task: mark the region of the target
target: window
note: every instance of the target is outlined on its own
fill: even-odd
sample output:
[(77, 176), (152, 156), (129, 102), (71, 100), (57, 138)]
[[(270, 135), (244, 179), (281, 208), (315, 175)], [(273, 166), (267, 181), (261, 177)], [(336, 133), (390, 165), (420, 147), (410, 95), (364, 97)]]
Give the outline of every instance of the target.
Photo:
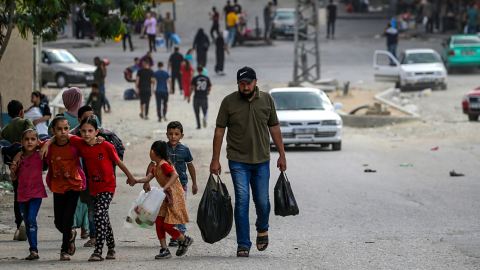
[(432, 63), (436, 63), (440, 62), (440, 61), (437, 56), (433, 53), (410, 53), (412, 54), (407, 54), (402, 60), (401, 64), (417, 64)]
[(69, 63), (75, 63), (80, 62), (76, 59), (77, 58), (70, 53), (71, 52), (58, 50), (55, 50), (47, 52), (47, 54), (50, 60), (54, 63), (58, 62)]
[(278, 12), (275, 17), (276, 20), (294, 20), (295, 18), (295, 13), (293, 12)]
[(323, 94), (316, 92), (273, 92), (272, 96), (275, 102), (276, 110), (318, 110), (333, 109), (330, 100)]
[(473, 36), (471, 37), (466, 37), (458, 38), (454, 38), (453, 43), (455, 45), (474, 44), (479, 45), (480, 43), (480, 37), (477, 37)]

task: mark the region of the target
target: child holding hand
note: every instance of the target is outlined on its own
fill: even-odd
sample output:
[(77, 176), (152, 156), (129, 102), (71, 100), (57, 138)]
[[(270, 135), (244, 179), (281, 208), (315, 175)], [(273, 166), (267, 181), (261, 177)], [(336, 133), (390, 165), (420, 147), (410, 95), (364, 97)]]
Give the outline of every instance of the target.
[[(171, 254), (167, 246), (165, 231), (174, 239), (179, 241), (179, 247), (176, 252), (176, 256), (181, 256), (185, 254), (193, 241), (191, 237), (182, 235), (174, 225), (188, 223), (189, 219), (186, 207), (185, 196), (178, 174), (174, 168), (169, 158), (167, 143), (164, 141), (155, 141), (152, 145), (150, 153), (150, 158), (155, 164), (146, 177), (141, 179), (131, 179), (127, 180), (127, 184), (133, 186), (137, 183), (149, 183), (155, 177), (157, 181), (164, 190), (166, 197), (161, 206), (156, 222), (156, 229), (157, 235), (160, 241), (161, 247), (159, 254), (155, 256), (155, 259), (164, 259), (171, 258)], [(150, 189), (148, 184), (143, 185), (147, 192)]]
[(30, 255), (24, 259), (29, 260), (34, 260), (39, 259), (37, 244), (37, 235), (38, 229), (36, 219), (38, 212), (42, 202), (42, 198), (46, 198), (47, 196), (43, 181), (42, 174), (43, 163), (37, 150), (39, 143), (38, 133), (32, 129), (28, 129), (23, 132), (21, 141), (23, 153), (22, 158), (19, 162), (15, 161), (12, 164), (10, 168), (11, 172), (10, 176), (13, 181), (18, 181), (18, 187), (17, 191), (18, 197), (18, 201), (26, 229), (27, 238), (30, 246)]
[[(103, 247), (106, 239), (108, 249), (106, 259), (115, 259), (115, 242), (108, 212), (110, 204), (113, 198), (116, 187), (116, 180), (113, 168), (114, 163), (127, 175), (128, 179), (134, 179), (132, 175), (127, 168), (119, 158), (113, 145), (105, 141), (97, 144), (96, 137), (99, 131), (96, 120), (88, 117), (82, 120), (80, 124), (80, 131), (82, 138), (72, 135), (68, 135), (69, 142), (80, 151), (81, 155), (85, 162), (87, 169), (90, 193), (93, 197), (94, 207), (94, 215), (96, 235), (95, 249), (88, 261), (103, 261), (102, 254)], [(48, 152), (48, 146), (56, 141), (55, 135), (41, 150), (41, 157)]]

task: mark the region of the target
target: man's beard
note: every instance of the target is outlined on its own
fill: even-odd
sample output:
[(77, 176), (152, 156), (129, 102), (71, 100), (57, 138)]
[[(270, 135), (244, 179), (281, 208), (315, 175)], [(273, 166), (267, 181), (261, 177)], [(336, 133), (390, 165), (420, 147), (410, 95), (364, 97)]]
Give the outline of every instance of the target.
[(246, 94), (242, 92), (241, 91), (239, 87), (238, 86), (238, 91), (241, 97), (248, 100), (248, 99), (252, 98), (255, 94), (256, 90), (256, 86), (249, 94)]

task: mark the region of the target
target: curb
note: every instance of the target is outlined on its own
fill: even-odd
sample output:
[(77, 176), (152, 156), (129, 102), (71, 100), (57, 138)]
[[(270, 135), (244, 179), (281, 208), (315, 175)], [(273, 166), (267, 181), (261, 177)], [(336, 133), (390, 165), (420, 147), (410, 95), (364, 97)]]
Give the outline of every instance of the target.
[(420, 120), (420, 115), (416, 113), (407, 110), (385, 99), (384, 96), (392, 94), (395, 88), (389, 88), (383, 92), (378, 94), (373, 98), (387, 105), (405, 113), (410, 116), (393, 116), (371, 115), (352, 115), (340, 110), (336, 110), (342, 119), (344, 126), (357, 127), (377, 127), (387, 125), (392, 125), (394, 124)]

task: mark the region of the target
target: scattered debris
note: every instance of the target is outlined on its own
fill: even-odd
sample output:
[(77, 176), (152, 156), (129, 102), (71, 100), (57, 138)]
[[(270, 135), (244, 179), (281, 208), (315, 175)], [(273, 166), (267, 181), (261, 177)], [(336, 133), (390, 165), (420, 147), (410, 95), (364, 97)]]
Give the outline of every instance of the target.
[(409, 163), (401, 163), (400, 166), (403, 167), (413, 167), (413, 164)]
[(439, 149), (439, 147), (437, 146), (433, 148), (430, 150), (434, 151)]
[(376, 242), (370, 241), (369, 242), (365, 242), (365, 243), (370, 244), (371, 243), (372, 244)]
[(455, 177), (465, 176), (464, 175), (463, 173), (456, 173), (453, 169), (450, 173), (450, 176)]
[(366, 115), (389, 115), (392, 113), (382, 104), (377, 102), (373, 104), (375, 109), (369, 109), (366, 113)]
[(365, 169), (364, 172), (369, 173), (374, 173), (377, 171), (375, 170), (369, 169)]
[(370, 165), (368, 164), (364, 164), (361, 166), (365, 166), (363, 167)]

